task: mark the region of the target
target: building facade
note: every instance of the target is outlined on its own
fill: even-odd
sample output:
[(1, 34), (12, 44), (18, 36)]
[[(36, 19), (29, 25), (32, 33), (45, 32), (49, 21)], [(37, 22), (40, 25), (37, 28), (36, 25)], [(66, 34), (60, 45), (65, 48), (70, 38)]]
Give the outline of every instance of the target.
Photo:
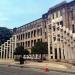
[(15, 35), (16, 33), (17, 40), (16, 44), (17, 42), (17, 46), (21, 46), (19, 45), (24, 46), (24, 48), (28, 49), (31, 53), (31, 47), (35, 45), (34, 44), (38, 41), (42, 41), (43, 40), (42, 36), (43, 38), (42, 31), (42, 25), (43, 27), (42, 22), (42, 18), (41, 18), (37, 20), (27, 24), (17, 29)]
[(49, 9), (48, 14), (48, 21), (47, 28), (48, 32), (47, 30), (48, 36), (48, 58), (51, 59), (65, 61), (63, 60), (71, 62), (75, 60), (75, 1), (73, 1), (69, 3), (63, 2), (58, 5), (57, 5), (54, 7)]
[[(17, 28), (16, 32), (14, 33), (15, 39), (16, 37), (15, 43), (15, 47), (13, 48), (17, 48), (16, 47), (21, 45), (22, 46), (27, 49), (31, 52), (31, 47), (34, 46), (34, 45), (37, 41), (48, 42), (48, 57), (49, 59), (62, 60), (67, 60), (71, 59), (69, 60), (75, 59), (74, 55), (75, 49), (75, 45), (74, 47), (75, 41), (75, 0), (72, 1), (68, 3), (66, 2), (65, 1), (51, 8), (49, 8), (48, 12), (44, 14), (43, 14), (41, 18), (29, 23)], [(3, 46), (2, 44), (1, 48), (2, 50), (2, 46)], [(1, 49), (0, 51), (2, 51)]]
[(0, 59), (13, 59), (14, 55), (13, 57), (13, 51), (15, 50), (16, 46), (16, 36), (14, 35), (8, 40), (6, 41), (8, 42), (6, 42), (0, 46)]

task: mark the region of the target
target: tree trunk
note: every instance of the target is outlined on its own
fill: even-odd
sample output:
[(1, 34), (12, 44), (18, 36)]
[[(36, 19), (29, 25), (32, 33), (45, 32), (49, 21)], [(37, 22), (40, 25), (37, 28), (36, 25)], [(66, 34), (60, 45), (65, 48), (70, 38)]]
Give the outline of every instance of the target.
[(23, 57), (25, 55), (22, 55), (22, 59)]
[(42, 60), (42, 53), (41, 55), (41, 62)]

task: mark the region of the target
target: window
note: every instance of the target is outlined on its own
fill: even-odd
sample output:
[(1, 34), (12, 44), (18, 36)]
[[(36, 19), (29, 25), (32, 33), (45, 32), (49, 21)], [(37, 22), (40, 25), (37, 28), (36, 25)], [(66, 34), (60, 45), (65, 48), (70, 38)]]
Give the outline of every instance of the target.
[(51, 59), (53, 59), (53, 56), (51, 56)]
[(63, 32), (66, 33), (66, 31)]
[(71, 40), (73, 38), (71, 35)]
[(30, 32), (28, 32), (28, 38), (30, 38)]
[(23, 48), (24, 46), (24, 41), (23, 43)]
[(46, 24), (45, 27), (46, 29)]
[(60, 41), (60, 38), (56, 39), (59, 41)]
[(24, 38), (24, 33), (23, 35), (23, 40)]
[(52, 16), (53, 18), (54, 20), (54, 12)]
[(34, 37), (36, 37), (36, 30), (34, 30)]
[(58, 17), (58, 10), (56, 13), (56, 17)]
[(8, 44), (10, 44), (10, 41), (8, 41)]
[(55, 48), (55, 59), (57, 59), (57, 48)]
[(72, 26), (72, 32), (74, 33), (75, 32), (74, 27), (74, 23)]
[(33, 45), (33, 40), (31, 40), (31, 48)]
[(57, 29), (59, 32), (59, 27)]
[(60, 34), (56, 35), (59, 37), (60, 37)]
[(41, 39), (38, 39), (38, 43), (40, 40)]
[(17, 44), (17, 48), (19, 46), (18, 42)]
[(22, 33), (21, 35), (21, 41), (22, 39)]
[(40, 28), (40, 33), (42, 36), (42, 28)]
[(27, 38), (27, 32), (26, 34), (26, 40)]
[(22, 47), (22, 43), (21, 41), (21, 45)]
[(33, 31), (31, 31), (31, 37), (33, 37)]
[(61, 32), (63, 32), (63, 29), (61, 29)]
[(50, 54), (54, 53), (52, 51), (52, 46), (50, 46)]
[(48, 26), (51, 31), (51, 24)]
[(40, 39), (41, 41), (42, 43), (42, 38)]
[(30, 47), (30, 41), (28, 41), (28, 47)]
[(63, 28), (63, 21), (60, 21), (60, 24)]
[(20, 34), (18, 38), (20, 41)]
[(57, 25), (59, 25), (59, 22), (57, 22)]
[(67, 42), (64, 43), (67, 44)]
[(63, 39), (63, 36), (60, 37)]
[(53, 40), (56, 41), (56, 37), (53, 37)]
[(27, 40), (26, 42), (26, 48), (27, 46)]
[(47, 33), (45, 31), (45, 40), (47, 37)]
[(53, 31), (55, 31), (55, 26), (53, 26)]
[(37, 34), (39, 37), (39, 34), (40, 30), (38, 28), (37, 30)]
[(61, 48), (59, 48), (59, 57), (61, 60)]
[(45, 29), (46, 27), (46, 21), (44, 22), (45, 24)]
[(17, 36), (18, 41), (19, 39), (18, 34)]
[(36, 40), (34, 40), (34, 46), (36, 44)]
[(62, 16), (62, 10), (60, 10), (60, 16)]
[(73, 9), (71, 9), (71, 19), (73, 20), (74, 19), (73, 14)]

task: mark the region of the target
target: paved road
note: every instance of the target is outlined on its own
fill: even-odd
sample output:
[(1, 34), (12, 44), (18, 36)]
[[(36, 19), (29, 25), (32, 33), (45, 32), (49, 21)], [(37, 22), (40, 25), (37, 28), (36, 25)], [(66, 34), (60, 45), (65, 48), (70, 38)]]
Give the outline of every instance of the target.
[(59, 72), (52, 71), (46, 72), (43, 70), (30, 68), (21, 68), (9, 66), (4, 65), (6, 66), (0, 65), (0, 75), (75, 75), (75, 74), (71, 74), (67, 73)]

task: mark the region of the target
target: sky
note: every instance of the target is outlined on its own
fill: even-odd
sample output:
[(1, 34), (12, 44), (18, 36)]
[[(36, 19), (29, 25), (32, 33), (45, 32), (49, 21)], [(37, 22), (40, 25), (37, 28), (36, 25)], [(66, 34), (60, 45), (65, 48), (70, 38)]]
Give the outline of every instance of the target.
[[(64, 0), (0, 0), (0, 27), (5, 27), (13, 29), (13, 28), (22, 26), (23, 25), (30, 22), (42, 17), (42, 14), (46, 13), (48, 10), (48, 9), (57, 4), (63, 1)], [(68, 2), (73, 0), (66, 0)]]

